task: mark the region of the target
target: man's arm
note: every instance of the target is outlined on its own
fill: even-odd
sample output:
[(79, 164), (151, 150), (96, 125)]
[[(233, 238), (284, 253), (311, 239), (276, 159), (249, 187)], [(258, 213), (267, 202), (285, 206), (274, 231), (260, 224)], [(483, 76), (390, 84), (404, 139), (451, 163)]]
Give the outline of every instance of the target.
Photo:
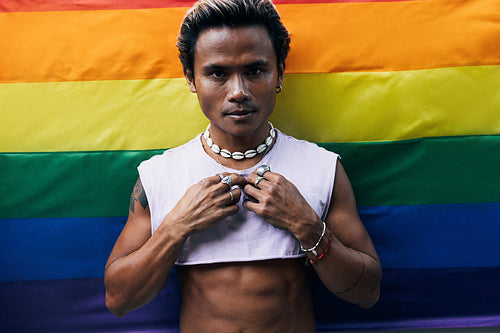
[[(373, 306), (379, 298), (382, 272), (380, 262), (372, 242), (358, 215), (355, 199), (350, 182), (341, 164), (338, 161), (334, 189), (329, 211), (325, 222), (327, 226), (324, 238), (318, 247), (316, 256), (309, 251), (306, 256), (314, 262), (313, 266), (324, 284), (331, 292), (343, 299), (366, 308)], [(307, 228), (302, 237), (304, 249), (313, 247), (320, 236), (322, 229), (318, 231), (318, 226), (322, 227), (322, 223), (316, 223)], [(323, 257), (315, 263), (321, 253), (325, 253)], [(330, 229), (333, 237), (329, 241)]]
[[(150, 302), (161, 290), (165, 284), (186, 238), (191, 234), (199, 232), (208, 228), (218, 221), (230, 215), (237, 213), (238, 209), (237, 203), (242, 192), (237, 188), (231, 190), (232, 196), (228, 193), (229, 189), (228, 185), (222, 183), (219, 174), (203, 179), (198, 183), (191, 186), (175, 206), (164, 219), (153, 235), (151, 235), (151, 219), (149, 207), (140, 178), (137, 182), (132, 193), (128, 220), (114, 247), (106, 265), (105, 271), (106, 305), (114, 315), (121, 316)], [(247, 182), (241, 175), (231, 174), (232, 185), (243, 185)], [(230, 175), (223, 172), (223, 176)]]
[[(373, 244), (358, 215), (354, 195), (349, 181), (341, 165), (338, 161), (333, 192), (329, 212), (325, 221), (326, 225), (325, 235), (316, 249), (317, 255), (307, 251), (308, 258), (314, 261), (323, 254), (320, 260), (316, 261), (313, 265), (324, 285), (333, 293), (343, 299), (366, 308), (371, 306), (379, 299), (379, 286), (381, 278), (381, 266)], [(245, 188), (245, 192), (257, 199), (258, 203), (248, 202), (247, 207), (277, 227), (291, 231), (301, 243), (305, 249), (313, 248), (320, 238), (323, 230), (323, 224), (321, 220), (293, 184), (277, 173), (267, 172), (264, 179), (259, 184), (259, 190), (248, 184)], [(248, 177), (249, 184), (253, 184), (256, 178), (256, 173)], [(330, 230), (333, 237), (329, 242)]]
[(151, 235), (151, 223), (149, 206), (140, 179), (138, 179), (131, 196), (128, 220), (117, 241), (111, 253), (105, 268), (106, 305), (112, 313), (118, 316), (122, 316), (129, 312), (146, 304), (150, 301), (160, 292), (167, 280), (171, 270), (183, 243), (182, 235), (177, 235), (170, 230), (163, 228), (162, 232)]

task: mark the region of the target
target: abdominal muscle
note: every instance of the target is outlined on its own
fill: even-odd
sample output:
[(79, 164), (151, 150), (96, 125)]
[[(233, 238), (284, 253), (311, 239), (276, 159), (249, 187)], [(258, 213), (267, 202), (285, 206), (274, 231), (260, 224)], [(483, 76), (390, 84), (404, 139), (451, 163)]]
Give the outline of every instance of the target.
[(236, 332), (240, 333), (261, 332), (298, 332), (303, 333), (315, 331), (315, 327), (310, 288), (310, 282), (302, 259), (271, 260), (254, 262), (214, 264), (190, 266), (177, 266), (177, 271), (181, 289), (181, 303), (180, 328), (182, 333), (201, 332)]

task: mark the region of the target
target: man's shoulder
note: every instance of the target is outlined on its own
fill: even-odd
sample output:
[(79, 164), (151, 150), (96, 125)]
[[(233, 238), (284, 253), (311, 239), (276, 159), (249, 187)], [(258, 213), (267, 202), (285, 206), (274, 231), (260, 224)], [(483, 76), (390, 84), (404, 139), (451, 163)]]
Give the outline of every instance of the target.
[(189, 141), (179, 146), (172, 148), (167, 149), (160, 154), (155, 155), (141, 162), (140, 166), (145, 167), (149, 166), (153, 166), (164, 163), (170, 163), (173, 159), (178, 160), (184, 158), (192, 158), (195, 153), (197, 148), (200, 141), (200, 135), (197, 135), (196, 137)]
[(316, 143), (304, 139), (300, 139), (280, 132), (279, 133), (282, 144), (279, 148), (284, 148), (287, 150), (293, 151), (297, 155), (303, 156), (312, 154), (313, 155), (328, 155), (336, 158), (339, 155), (334, 152), (326, 149), (320, 146)]

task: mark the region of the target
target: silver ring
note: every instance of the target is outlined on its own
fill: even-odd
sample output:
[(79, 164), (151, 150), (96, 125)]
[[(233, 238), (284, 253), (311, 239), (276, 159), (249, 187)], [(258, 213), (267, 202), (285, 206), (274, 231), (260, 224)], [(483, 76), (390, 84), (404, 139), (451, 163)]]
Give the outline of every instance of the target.
[(231, 191), (229, 191), (230, 196), (230, 200), (229, 204), (232, 204), (234, 200), (234, 197)]
[(261, 181), (264, 179), (262, 176), (258, 176), (254, 184), (256, 188), (257, 187), (258, 189), (258, 185), (260, 182)]
[(257, 168), (257, 175), (263, 177), (265, 173), (271, 170), (269, 166), (265, 165), (262, 165)]
[(222, 183), (227, 185), (231, 187), (232, 183), (232, 181), (231, 176), (226, 176), (222, 178), (221, 181)]
[(224, 176), (220, 173), (216, 174), (219, 176), (221, 181), (223, 180)]

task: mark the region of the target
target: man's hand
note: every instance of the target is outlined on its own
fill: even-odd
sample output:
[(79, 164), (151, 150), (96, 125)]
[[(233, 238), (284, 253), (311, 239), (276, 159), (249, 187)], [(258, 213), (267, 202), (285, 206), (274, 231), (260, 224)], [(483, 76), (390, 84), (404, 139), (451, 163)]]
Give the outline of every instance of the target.
[[(190, 187), (165, 219), (164, 222), (168, 224), (174, 225), (186, 231), (186, 235), (199, 232), (207, 229), (218, 221), (230, 215), (236, 214), (238, 210), (237, 204), (241, 195), (241, 191), (238, 187), (231, 189), (234, 185), (243, 186), (246, 184), (246, 180), (241, 176), (237, 174), (221, 173), (204, 179)], [(222, 178), (230, 175), (231, 181), (231, 186), (222, 182)]]
[(269, 171), (264, 173), (263, 178), (259, 180), (257, 186), (255, 186), (256, 182), (259, 178), (256, 170), (247, 177), (247, 184), (244, 188), (244, 192), (255, 199), (257, 201), (246, 201), (246, 207), (263, 218), (275, 227), (288, 230), (295, 234), (300, 227), (301, 223), (307, 222), (312, 223), (316, 222), (317, 215), (304, 198), (296, 187), (282, 175)]

